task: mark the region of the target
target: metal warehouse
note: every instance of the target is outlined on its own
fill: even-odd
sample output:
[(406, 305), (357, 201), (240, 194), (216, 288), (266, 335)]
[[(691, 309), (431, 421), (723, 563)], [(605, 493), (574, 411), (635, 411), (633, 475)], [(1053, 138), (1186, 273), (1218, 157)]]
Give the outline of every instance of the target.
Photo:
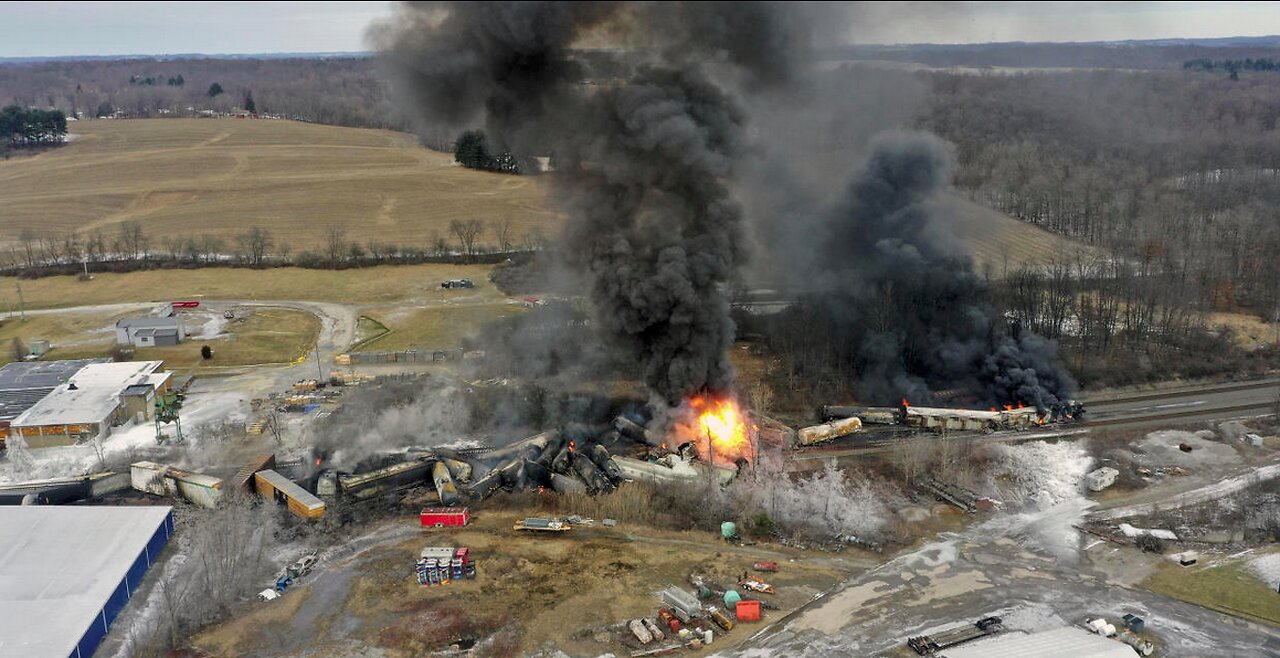
[(12, 436), (21, 438), (29, 449), (67, 445), (110, 436), (112, 427), (121, 425), (136, 419), (139, 423), (149, 417), (150, 401), (169, 390), (171, 373), (162, 371), (163, 361), (133, 361), (114, 363), (97, 363), (85, 365), (64, 384), (58, 386), (12, 421), (10, 425)]
[(1056, 629), (1028, 634), (1010, 633), (941, 651), (943, 658), (1024, 658), (1030, 656), (1041, 658), (1134, 658), (1137, 654), (1128, 646), (1119, 641), (1102, 637), (1086, 630), (1074, 627), (1065, 627)]
[(10, 422), (31, 407), (87, 365), (98, 363), (107, 363), (110, 359), (84, 359), (78, 360), (44, 361), (27, 362), (23, 361), (13, 362), (0, 367), (0, 448), (8, 438)]
[(93, 654), (113, 621), (124, 608), (173, 532), (172, 507), (96, 507), (12, 506), (0, 508), (0, 608), (0, 658), (87, 658)]

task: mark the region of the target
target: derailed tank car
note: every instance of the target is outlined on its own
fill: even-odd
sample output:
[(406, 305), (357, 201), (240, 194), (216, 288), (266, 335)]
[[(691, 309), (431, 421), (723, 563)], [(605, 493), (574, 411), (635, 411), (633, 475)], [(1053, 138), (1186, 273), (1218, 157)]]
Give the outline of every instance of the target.
[(962, 409), (923, 407), (910, 406), (905, 409), (905, 422), (907, 426), (939, 432), (946, 431), (980, 431), (985, 432), (1026, 429), (1040, 425), (1040, 416), (1034, 407), (989, 411)]

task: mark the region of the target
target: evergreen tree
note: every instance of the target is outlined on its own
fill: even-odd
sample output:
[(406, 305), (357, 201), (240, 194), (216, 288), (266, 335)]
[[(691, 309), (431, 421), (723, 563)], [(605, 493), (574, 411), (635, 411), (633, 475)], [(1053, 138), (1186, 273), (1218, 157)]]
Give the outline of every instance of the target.
[(256, 112), (256, 106), (252, 97), (251, 91), (246, 94), (244, 102), (244, 108), (247, 112), (252, 113)]
[(482, 130), (475, 130), (462, 133), (455, 142), (455, 160), (465, 167), (477, 169), (487, 169), (491, 167), (492, 159), (488, 151), (487, 138)]
[(222, 87), (219, 83), (215, 82), (216, 83), (211, 84), (208, 90), (207, 95), (212, 98), (224, 93), (224, 89)]

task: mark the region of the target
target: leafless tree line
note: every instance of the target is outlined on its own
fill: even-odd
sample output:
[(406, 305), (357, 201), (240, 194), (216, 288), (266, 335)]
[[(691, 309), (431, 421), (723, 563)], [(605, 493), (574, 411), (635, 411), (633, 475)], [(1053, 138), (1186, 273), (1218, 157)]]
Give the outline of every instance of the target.
[[(41, 267), (86, 263), (167, 261), (188, 266), (231, 264), (252, 267), (295, 265), (306, 267), (339, 267), (402, 262), (421, 262), (426, 259), (459, 256), (466, 258), (483, 254), (541, 250), (548, 244), (545, 235), (539, 227), (530, 228), (516, 243), (512, 219), (489, 222), (478, 219), (454, 220), (450, 226), (451, 241), (438, 233), (426, 247), (408, 247), (374, 239), (363, 243), (347, 239), (345, 229), (335, 226), (326, 229), (322, 251), (293, 252), (290, 245), (268, 228), (253, 226), (227, 239), (216, 235), (164, 236), (154, 243), (141, 223), (134, 221), (123, 222), (116, 233), (106, 233), (98, 229), (87, 231), (42, 232), (31, 229), (23, 229), (7, 252), (0, 252), (0, 268), (30, 273)], [(487, 244), (482, 242), (485, 233), (491, 234), (493, 241)]]
[[(251, 91), (257, 111), (326, 124), (405, 130), (409, 127), (388, 97), (388, 86), (372, 58), (356, 56), (331, 58), (255, 59), (145, 59), (66, 61), (0, 66), (0, 105), (59, 109), (71, 116), (95, 117), (103, 106), (128, 117), (191, 116), (202, 110), (229, 112), (239, 107)], [(182, 76), (183, 84), (136, 84), (139, 79), (153, 78), (162, 81)], [(215, 82), (226, 92), (211, 97), (208, 90)]]
[(162, 656), (172, 649), (181, 647), (194, 631), (227, 615), (234, 606), (270, 583), (273, 577), (275, 552), (282, 547), (274, 537), (280, 523), (279, 509), (271, 505), (257, 505), (247, 496), (230, 491), (229, 496), (218, 509), (193, 511), (195, 518), (187, 519), (171, 541), (176, 544), (166, 561), (154, 567), (154, 590), (147, 599), (156, 603), (154, 612), (144, 611), (129, 621), (133, 624), (127, 631), (129, 656)]

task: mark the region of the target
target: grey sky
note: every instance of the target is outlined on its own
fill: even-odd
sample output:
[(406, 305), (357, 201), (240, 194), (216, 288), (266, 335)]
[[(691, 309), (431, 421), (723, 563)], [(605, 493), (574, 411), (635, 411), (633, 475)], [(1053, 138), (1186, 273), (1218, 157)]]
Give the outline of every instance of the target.
[[(352, 51), (369, 49), (363, 35), (370, 21), (391, 13), (391, 2), (0, 2), (0, 57), (190, 53), (240, 53)], [(864, 3), (850, 32), (852, 40), (865, 43), (1031, 41), (1078, 41), (1192, 37), (1280, 35), (1280, 2), (909, 2), (905, 3)]]

